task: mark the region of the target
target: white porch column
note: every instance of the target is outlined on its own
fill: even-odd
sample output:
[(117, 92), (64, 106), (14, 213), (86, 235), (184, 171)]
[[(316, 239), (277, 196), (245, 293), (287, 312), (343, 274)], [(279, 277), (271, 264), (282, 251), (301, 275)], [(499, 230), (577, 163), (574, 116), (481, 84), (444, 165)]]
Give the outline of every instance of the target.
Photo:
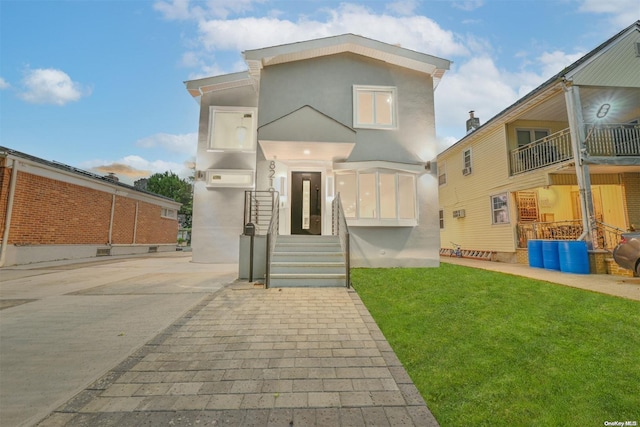
[(571, 82), (565, 81), (563, 84), (570, 130), (572, 150), (575, 161), (576, 173), (579, 192), (582, 215), (583, 235), (589, 249), (597, 249), (599, 245), (597, 240), (597, 236), (594, 232), (597, 228), (594, 211), (590, 177), (589, 166), (583, 162), (583, 158), (586, 152), (586, 141), (588, 137), (585, 134), (585, 129), (581, 103), (578, 86), (574, 86)]

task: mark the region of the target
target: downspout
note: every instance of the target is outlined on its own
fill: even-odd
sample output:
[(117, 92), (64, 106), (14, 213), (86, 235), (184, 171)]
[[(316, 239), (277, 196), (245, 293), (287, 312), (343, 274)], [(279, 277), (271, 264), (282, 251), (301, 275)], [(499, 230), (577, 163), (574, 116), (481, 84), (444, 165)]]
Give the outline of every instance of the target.
[(138, 218), (139, 208), (139, 202), (136, 202), (135, 216), (134, 221), (133, 240), (132, 244), (136, 245), (137, 227)]
[(6, 253), (11, 223), (12, 214), (14, 199), (18, 168), (18, 162), (16, 159), (12, 159), (12, 171), (10, 181), (9, 191), (6, 211), (4, 229), (0, 251), (0, 267), (4, 266), (6, 257)]
[(115, 206), (115, 202), (116, 196), (114, 193), (112, 196), (112, 204), (111, 209), (110, 220), (108, 236), (108, 245), (111, 246), (112, 244), (112, 237), (113, 225)]

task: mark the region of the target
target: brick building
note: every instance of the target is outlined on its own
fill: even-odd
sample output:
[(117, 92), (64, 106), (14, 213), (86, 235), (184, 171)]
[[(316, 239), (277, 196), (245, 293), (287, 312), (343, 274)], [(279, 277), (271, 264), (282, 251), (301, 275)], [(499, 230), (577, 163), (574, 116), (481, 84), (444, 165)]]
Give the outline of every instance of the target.
[(103, 177), (66, 165), (37, 158), (8, 148), (0, 147), (0, 231), (1, 241), (0, 266), (15, 265), (54, 260), (85, 258), (108, 255), (122, 255), (175, 250), (178, 227), (177, 213), (181, 205), (171, 199), (156, 195), (119, 182), (112, 177)]

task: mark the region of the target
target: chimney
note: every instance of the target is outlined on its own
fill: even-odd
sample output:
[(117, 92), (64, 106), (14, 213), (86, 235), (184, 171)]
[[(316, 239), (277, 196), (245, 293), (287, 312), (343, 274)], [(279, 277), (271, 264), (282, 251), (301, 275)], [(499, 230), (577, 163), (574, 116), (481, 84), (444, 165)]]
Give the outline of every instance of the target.
[(480, 119), (475, 117), (474, 116), (474, 109), (469, 112), (470, 117), (466, 122), (466, 126), (467, 134), (471, 133), (473, 130), (477, 129), (480, 125)]

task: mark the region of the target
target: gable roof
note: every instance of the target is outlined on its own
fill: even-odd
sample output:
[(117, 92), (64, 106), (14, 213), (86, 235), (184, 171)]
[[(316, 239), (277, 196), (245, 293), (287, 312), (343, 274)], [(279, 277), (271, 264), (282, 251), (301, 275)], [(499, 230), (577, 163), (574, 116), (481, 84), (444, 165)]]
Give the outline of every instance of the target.
[(243, 55), (245, 60), (249, 67), (249, 73), (255, 80), (259, 82), (260, 70), (266, 66), (349, 52), (386, 62), (395, 65), (431, 75), (434, 80), (434, 89), (450, 65), (450, 61), (437, 57), (371, 39), (357, 35), (348, 33), (341, 35), (245, 51)]
[(454, 144), (441, 152), (442, 154), (475, 136), (502, 120), (506, 120), (512, 114), (521, 107), (536, 101), (540, 98), (544, 97), (547, 92), (558, 90), (557, 84), (564, 81), (569, 81), (587, 65), (596, 59), (620, 40), (629, 34), (635, 31), (640, 31), (640, 20), (638, 20), (598, 46), (591, 51), (544, 82), (539, 86), (497, 114), (471, 133), (463, 137)]
[(330, 159), (334, 161), (348, 158), (355, 145), (356, 139), (356, 131), (310, 106), (306, 105), (258, 128), (258, 140), (266, 158), (291, 159), (326, 160)]
[(445, 72), (449, 69), (451, 61), (423, 53), (352, 34), (345, 34), (329, 37), (244, 51), (243, 56), (248, 66), (248, 71), (185, 81), (186, 88), (195, 99), (199, 98), (203, 93), (253, 84), (258, 89), (261, 70), (267, 66), (297, 61), (348, 52), (364, 56), (398, 66), (421, 72), (430, 75), (433, 79), (435, 89)]

